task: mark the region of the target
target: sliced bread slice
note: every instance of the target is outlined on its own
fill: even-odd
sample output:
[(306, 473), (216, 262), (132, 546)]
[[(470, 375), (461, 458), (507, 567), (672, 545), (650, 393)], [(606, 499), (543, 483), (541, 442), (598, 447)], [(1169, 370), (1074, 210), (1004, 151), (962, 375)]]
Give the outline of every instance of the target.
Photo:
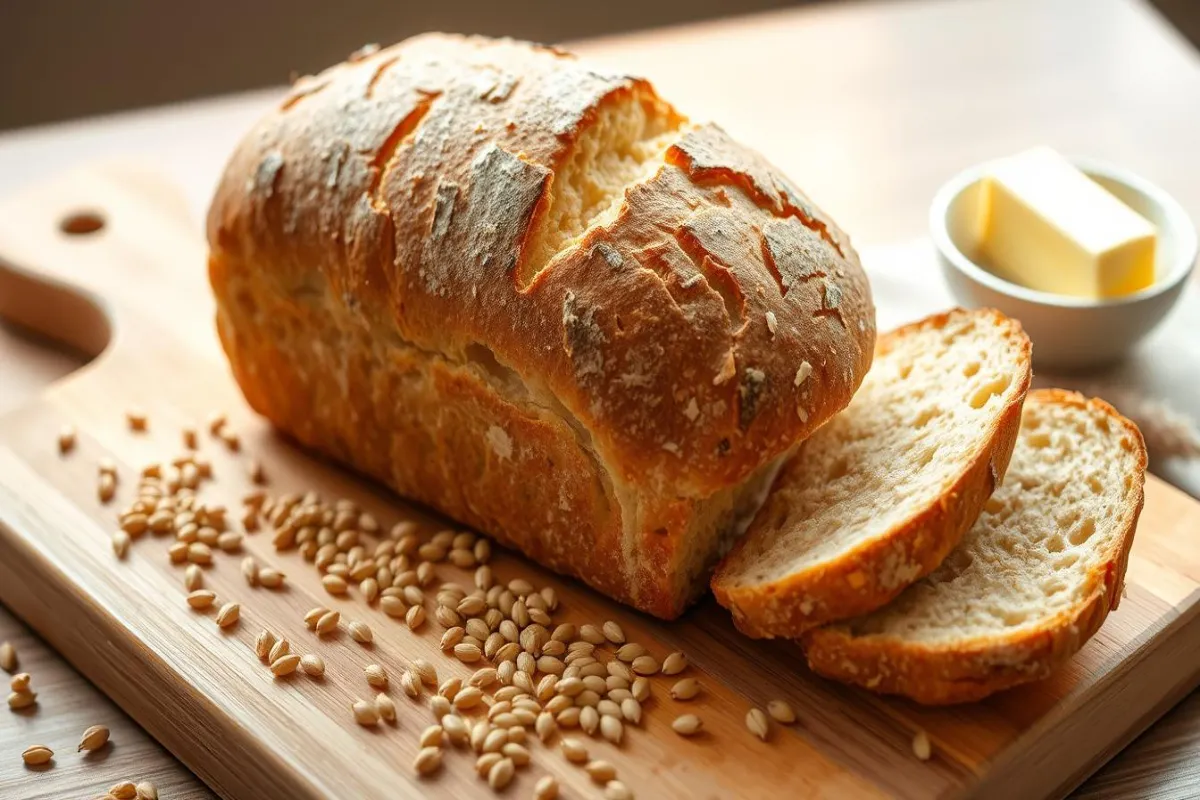
[(817, 625), (866, 613), (886, 604), (912, 583), (932, 571), (959, 542), (1004, 474), (1018, 429), (1022, 403), (1030, 382), (1030, 343), (1019, 324), (996, 311), (955, 309), (901, 328), (879, 339), (872, 368), (849, 406), (803, 443), (785, 468), (748, 531), (716, 570), (711, 584), (718, 601), (731, 610), (738, 628), (754, 637), (796, 637)]
[(884, 693), (905, 695), (924, 704), (945, 704), (977, 700), (999, 690), (1044, 677), (1078, 651), (1120, 601), (1128, 554), (1142, 505), (1146, 451), (1138, 428), (1105, 403), (1060, 390), (1032, 391), (1025, 404), (1020, 436), (1004, 483), (988, 501), (983, 514), (942, 566), (886, 607), (867, 616), (811, 631), (803, 640), (809, 664), (818, 673)]

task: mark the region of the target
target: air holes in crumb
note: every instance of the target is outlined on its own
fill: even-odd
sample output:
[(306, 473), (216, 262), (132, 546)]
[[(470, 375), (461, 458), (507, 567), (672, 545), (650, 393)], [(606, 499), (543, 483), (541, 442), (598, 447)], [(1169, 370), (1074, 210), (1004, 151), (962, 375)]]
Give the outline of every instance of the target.
[(1057, 553), (1063, 551), (1065, 547), (1065, 543), (1061, 535), (1056, 535), (1046, 540), (1046, 550), (1051, 553)]
[(836, 480), (846, 476), (850, 468), (850, 464), (848, 458), (841, 458), (834, 463), (827, 477), (828, 481)]
[(908, 378), (913, 368), (913, 364), (906, 361), (899, 366), (898, 374), (900, 379), (904, 379)]
[(1049, 447), (1051, 443), (1051, 439), (1049, 433), (1044, 431), (1039, 431), (1028, 436), (1027, 440), (1030, 446), (1034, 447), (1039, 449)]
[(1079, 553), (1066, 553), (1055, 561), (1055, 568), (1058, 570), (1065, 570), (1074, 566), (1079, 561)]
[(1043, 593), (1048, 596), (1051, 596), (1062, 592), (1066, 587), (1064, 583), (1057, 579), (1044, 581), (1042, 587)]
[(973, 562), (973, 557), (967, 550), (954, 550), (944, 563), (944, 568), (952, 575), (951, 580), (960, 576), (968, 570)]
[(1096, 527), (1095, 519), (1087, 517), (1070, 534), (1069, 539), (1072, 545), (1079, 545), (1084, 543), (1094, 534)]
[(1100, 481), (1096, 476), (1092, 475), (1087, 477), (1087, 485), (1092, 493), (1098, 495), (1102, 493), (1103, 487)]
[(980, 363), (972, 361), (966, 364), (963, 369), (963, 375), (966, 377), (971, 377), (978, 373), (981, 367)]
[(1002, 616), (1003, 622), (1009, 626), (1016, 626), (1022, 624), (1026, 621), (1028, 614), (1026, 611), (1005, 611)]
[(913, 426), (917, 428), (922, 428), (939, 415), (939, 410), (934, 408), (926, 408), (923, 409), (913, 421)]
[(920, 454), (918, 458), (918, 464), (922, 467), (928, 466), (932, 461), (937, 451), (937, 446), (928, 446)]
[(993, 496), (988, 499), (985, 504), (985, 511), (992, 514), (998, 513), (1004, 508), (1004, 503)]
[(1003, 393), (1011, 381), (1011, 376), (1004, 375), (992, 379), (976, 390), (968, 401), (973, 409), (981, 409), (992, 397)]
[(105, 228), (105, 220), (98, 212), (88, 211), (80, 211), (67, 216), (60, 221), (60, 230), (67, 235), (78, 236), (93, 234)]

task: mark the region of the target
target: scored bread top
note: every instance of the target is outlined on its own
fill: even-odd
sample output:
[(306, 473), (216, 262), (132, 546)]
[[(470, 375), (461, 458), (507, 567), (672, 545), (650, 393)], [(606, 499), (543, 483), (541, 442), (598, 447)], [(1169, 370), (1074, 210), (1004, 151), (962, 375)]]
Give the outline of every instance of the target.
[(807, 656), (817, 672), (879, 691), (906, 695), (924, 703), (969, 702), (1010, 686), (1044, 677), (1081, 647), (1120, 601), (1127, 560), (1144, 497), (1145, 448), (1139, 429), (1105, 402), (1060, 390), (1035, 390), (1026, 400), (1019, 437), (1004, 483), (989, 500), (975, 525), (941, 566), (886, 607), (868, 615), (812, 631), (803, 639)]
[(1003, 475), (1014, 444), (1023, 400), (1031, 379), (1030, 342), (1018, 323), (995, 311), (953, 309), (880, 336), (872, 369), (850, 406), (798, 448), (749, 530), (715, 572), (712, 584), (718, 600), (732, 611), (738, 628), (755, 637), (796, 637), (815, 625), (868, 612), (888, 602), (912, 582), (933, 570), (959, 541)]
[(808, 435), (849, 401), (871, 362), (875, 315), (866, 279), (846, 236), (776, 169), (713, 125), (692, 126), (640, 79), (598, 72), (557, 49), (512, 41), (430, 34), (381, 50), (365, 51), (319, 75), (300, 79), (284, 102), (259, 123), (234, 154), (209, 211), (208, 232), (213, 258), (254, 264), (285, 292), (299, 294), (329, 287), (348, 313), (428, 353), (518, 379), (528, 399), (572, 416), (618, 479), (677, 497), (703, 496), (737, 482)]

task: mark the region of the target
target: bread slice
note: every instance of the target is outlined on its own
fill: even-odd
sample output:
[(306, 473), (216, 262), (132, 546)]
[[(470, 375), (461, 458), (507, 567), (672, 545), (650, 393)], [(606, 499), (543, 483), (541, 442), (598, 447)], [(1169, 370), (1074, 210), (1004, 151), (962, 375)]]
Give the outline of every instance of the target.
[(885, 608), (864, 617), (811, 631), (803, 640), (809, 664), (818, 673), (885, 693), (901, 694), (928, 705), (975, 701), (999, 690), (1044, 677), (1080, 649), (1120, 601), (1129, 550), (1142, 504), (1146, 453), (1140, 430), (1106, 403), (1061, 390), (1037, 390), (1026, 401), (1019, 439), (1004, 483), (989, 500), (981, 517), (942, 566)]
[(850, 405), (806, 441), (786, 467), (749, 530), (719, 566), (711, 583), (718, 601), (732, 611), (737, 626), (751, 637), (794, 637), (822, 623), (868, 613), (893, 599), (907, 586), (932, 571), (959, 542), (1004, 474), (1018, 429), (1022, 403), (1030, 382), (1030, 343), (1019, 324), (996, 311), (955, 309), (898, 329), (878, 340), (874, 364)]

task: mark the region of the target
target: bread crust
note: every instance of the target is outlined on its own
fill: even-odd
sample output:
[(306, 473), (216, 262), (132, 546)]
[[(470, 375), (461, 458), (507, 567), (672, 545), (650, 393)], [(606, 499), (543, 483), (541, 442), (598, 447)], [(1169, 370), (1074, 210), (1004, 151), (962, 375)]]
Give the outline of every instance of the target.
[(968, 313), (1007, 330), (1007, 336), (1018, 341), (1022, 356), (1013, 379), (1015, 390), (995, 418), (986, 441), (951, 486), (930, 505), (898, 525), (833, 562), (818, 564), (775, 581), (752, 585), (736, 582), (735, 564), (758, 524), (777, 518), (788, 502), (786, 484), (805, 469), (803, 444), (781, 472), (755, 523), (715, 571), (711, 585), (718, 601), (732, 612), (735, 624), (743, 633), (756, 638), (797, 638), (807, 631), (830, 621), (861, 615), (885, 605), (912, 583), (933, 571), (959, 543), (1004, 475), (1019, 432), (1022, 406), (1031, 381), (1031, 344), (1018, 323), (993, 310), (968, 311), (957, 308), (908, 324), (879, 337), (875, 356), (887, 353), (903, 338), (920, 329), (945, 327), (951, 319)]
[(824, 676), (886, 694), (904, 695), (922, 704), (941, 705), (972, 702), (1017, 685), (1045, 678), (1074, 655), (1102, 625), (1110, 610), (1116, 609), (1121, 599), (1126, 568), (1144, 498), (1144, 473), (1147, 462), (1145, 445), (1137, 426), (1104, 401), (1057, 388), (1031, 391), (1029, 400), (1035, 403), (1067, 405), (1104, 414), (1129, 435), (1138, 452), (1138, 466), (1120, 532), (1102, 563), (1090, 575), (1091, 590), (1081, 602), (1049, 619), (1001, 636), (987, 636), (940, 646), (921, 645), (880, 634), (853, 636), (845, 626), (836, 624), (812, 630), (801, 639), (810, 668)]
[[(217, 298), (219, 331), (236, 378), (254, 408), (296, 438), (645, 611), (675, 617), (700, 586), (678, 586), (689, 547), (703, 547), (709, 566), (722, 544), (695, 539), (696, 520), (729, 491), (749, 493), (782, 455), (848, 403), (870, 364), (875, 335), (874, 311), (865, 275), (845, 235), (772, 166), (713, 126), (691, 126), (642, 79), (598, 73), (560, 51), (519, 42), (430, 34), (362, 55), (296, 85), (290, 96), (246, 137), (232, 157), (209, 210), (210, 280)], [(676, 137), (650, 176), (627, 188), (613, 215), (543, 265), (532, 260), (555, 199), (554, 182), (591, 126), (633, 103)], [(411, 355), (423, 386), (396, 385), (391, 402), (416, 404), (406, 418), (373, 393), (394, 353)], [(487, 461), (505, 479), (455, 487), (490, 451), (486, 434), (497, 427), (522, 457)], [(444, 429), (461, 405), (479, 419), (447, 445)], [(814, 371), (810, 387), (795, 388), (791, 376), (806, 361)], [(434, 459), (409, 474), (386, 458)], [(312, 358), (306, 349), (343, 346), (343, 357)], [(541, 504), (561, 489), (567, 493), (552, 509)]]

